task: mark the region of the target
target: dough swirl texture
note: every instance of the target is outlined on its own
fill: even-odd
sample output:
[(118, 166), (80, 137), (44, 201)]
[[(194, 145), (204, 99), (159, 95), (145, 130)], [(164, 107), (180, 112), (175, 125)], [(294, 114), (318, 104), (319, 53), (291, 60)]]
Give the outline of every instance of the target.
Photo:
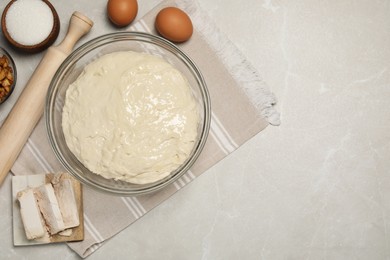
[(158, 57), (148, 54), (128, 51), (107, 54), (87, 65), (79, 77), (68, 88), (63, 110), (62, 125), (67, 145), (80, 162), (91, 171), (106, 178), (120, 180), (138, 184), (151, 183), (166, 177), (186, 160), (193, 149), (196, 138), (199, 119), (198, 107), (186, 78), (170, 64)]

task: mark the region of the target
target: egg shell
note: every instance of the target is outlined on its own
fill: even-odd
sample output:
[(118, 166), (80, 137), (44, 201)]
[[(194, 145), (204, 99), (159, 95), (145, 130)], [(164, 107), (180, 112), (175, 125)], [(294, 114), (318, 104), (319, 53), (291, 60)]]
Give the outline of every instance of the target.
[(183, 42), (188, 40), (192, 36), (193, 30), (193, 26), (190, 18), (185, 12), (178, 8), (174, 7), (167, 7), (158, 12), (156, 17), (155, 24), (156, 29), (159, 33), (161, 35), (165, 38), (171, 41), (176, 42)]
[(112, 23), (116, 25), (116, 26), (123, 27), (129, 25), (135, 18), (137, 14), (138, 10), (138, 5), (137, 0), (109, 0), (107, 3), (107, 12), (108, 16)]

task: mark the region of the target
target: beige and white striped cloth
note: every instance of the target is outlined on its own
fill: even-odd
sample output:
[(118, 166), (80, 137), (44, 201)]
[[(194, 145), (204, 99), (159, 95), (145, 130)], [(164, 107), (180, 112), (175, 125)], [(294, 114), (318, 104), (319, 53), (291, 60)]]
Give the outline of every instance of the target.
[[(153, 194), (135, 197), (114, 197), (84, 187), (84, 205), (85, 237), (84, 241), (68, 243), (68, 245), (82, 257), (88, 256), (103, 245), (104, 241), (118, 233), (185, 186), (206, 170), (231, 153), (241, 145), (266, 127), (269, 123), (275, 125), (279, 125), (279, 116), (273, 107), (275, 99), (262, 81), (259, 75), (234, 46), (222, 35), (196, 3), (188, 0), (168, 0), (163, 2), (132, 26), (130, 30), (147, 32), (155, 34), (153, 23), (157, 12), (165, 6), (178, 6), (190, 14), (195, 30), (191, 39), (186, 43), (179, 45), (195, 62), (201, 70), (208, 86), (212, 104), (212, 120), (210, 134), (203, 152), (191, 170), (174, 183), (161, 191)], [(64, 170), (51, 150), (47, 137), (43, 119), (41, 120), (28, 141), (11, 172), (16, 175), (29, 174), (39, 174)]]

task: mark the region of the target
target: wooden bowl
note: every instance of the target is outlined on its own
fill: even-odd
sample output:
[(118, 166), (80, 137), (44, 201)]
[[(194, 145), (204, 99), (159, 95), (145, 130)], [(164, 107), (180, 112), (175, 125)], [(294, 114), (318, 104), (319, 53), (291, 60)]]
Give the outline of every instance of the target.
[(50, 8), (53, 15), (53, 27), (47, 38), (41, 42), (37, 44), (33, 45), (25, 45), (21, 44), (13, 39), (7, 30), (6, 15), (8, 11), (12, 4), (16, 2), (16, 0), (11, 0), (4, 9), (2, 14), (1, 21), (2, 31), (5, 38), (15, 49), (25, 52), (32, 53), (36, 53), (42, 51), (52, 45), (56, 39), (59, 33), (60, 27), (60, 22), (59, 17), (53, 5), (47, 0), (41, 0)]

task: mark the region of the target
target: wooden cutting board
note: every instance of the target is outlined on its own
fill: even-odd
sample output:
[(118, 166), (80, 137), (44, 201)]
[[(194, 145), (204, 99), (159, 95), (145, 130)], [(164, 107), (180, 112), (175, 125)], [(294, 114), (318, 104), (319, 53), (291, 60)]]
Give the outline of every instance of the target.
[(55, 235), (51, 236), (47, 235), (43, 237), (32, 240), (27, 240), (25, 233), (20, 212), (20, 207), (16, 196), (18, 192), (30, 188), (37, 187), (50, 182), (54, 175), (55, 174), (38, 174), (34, 175), (12, 176), (13, 216), (13, 230), (14, 246), (22, 246), (42, 244), (55, 243), (59, 242), (80, 241), (84, 239), (84, 228), (83, 211), (82, 188), (82, 184), (66, 173), (65, 177), (71, 180), (72, 182), (79, 214), (80, 225), (78, 227), (72, 228), (72, 234), (69, 236)]

